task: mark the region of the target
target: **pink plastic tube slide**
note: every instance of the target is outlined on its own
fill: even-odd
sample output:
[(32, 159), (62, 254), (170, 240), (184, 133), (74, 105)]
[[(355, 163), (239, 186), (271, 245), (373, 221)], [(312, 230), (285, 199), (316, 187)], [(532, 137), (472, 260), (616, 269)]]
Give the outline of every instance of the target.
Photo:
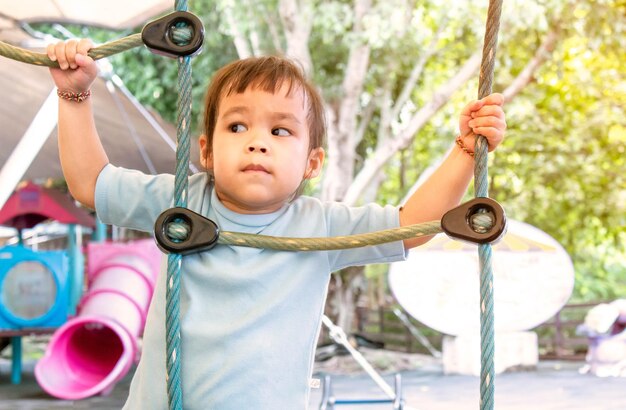
[(138, 340), (142, 335), (146, 317), (160, 265), (161, 254), (152, 239), (125, 243), (88, 243), (88, 289), (79, 302), (78, 313), (55, 332), (42, 359), (35, 365), (35, 376), (39, 384), (47, 393), (60, 399), (71, 400), (83, 399), (98, 394), (108, 394), (119, 380), (124, 377), (139, 357)]

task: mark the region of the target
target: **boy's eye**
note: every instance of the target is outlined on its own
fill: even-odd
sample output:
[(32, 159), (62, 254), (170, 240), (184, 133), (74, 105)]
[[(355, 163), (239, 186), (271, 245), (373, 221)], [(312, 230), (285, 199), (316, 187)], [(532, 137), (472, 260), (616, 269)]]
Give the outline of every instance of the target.
[(230, 131), (236, 133), (246, 132), (246, 127), (242, 124), (233, 124), (231, 125), (230, 126)]
[(272, 130), (272, 135), (279, 136), (287, 136), (291, 135), (290, 131), (284, 128), (276, 128)]

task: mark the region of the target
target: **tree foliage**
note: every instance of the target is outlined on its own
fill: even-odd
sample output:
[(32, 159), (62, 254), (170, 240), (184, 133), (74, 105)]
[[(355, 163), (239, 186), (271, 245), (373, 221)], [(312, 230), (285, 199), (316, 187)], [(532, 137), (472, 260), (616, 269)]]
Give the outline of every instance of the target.
[[(477, 63), (482, 43), (487, 3), (390, 0), (199, 0), (190, 2), (190, 9), (201, 16), (207, 30), (204, 51), (194, 59), (194, 118), (202, 115), (202, 94), (216, 68), (240, 56), (283, 52), (298, 57), (317, 83), (327, 103), (329, 130), (328, 163), (323, 181), (311, 189), (312, 194), (353, 203), (375, 200), (382, 203), (399, 203), (422, 173), (449, 149), (456, 132), (458, 113), (462, 105), (475, 97), (477, 88)], [(504, 205), (509, 217), (533, 224), (556, 238), (574, 259), (577, 279), (575, 298), (596, 300), (626, 295), (626, 209), (626, 148), (626, 37), (625, 6), (621, 0), (514, 0), (504, 2), (494, 91), (504, 92), (508, 99), (506, 110), (509, 129), (504, 144), (491, 159), (491, 195)], [(176, 62), (139, 50), (112, 59), (117, 72), (140, 100), (172, 121), (176, 111)], [(361, 273), (351, 269), (341, 282), (347, 287)]]
[(606, 1), (594, 4), (577, 1), (570, 10), (568, 25), (562, 27), (563, 39), (532, 84), (507, 108), (509, 128), (507, 140), (503, 150), (495, 156), (494, 167), (500, 171), (493, 178), (493, 195), (504, 204), (513, 217), (534, 224), (549, 233), (559, 241), (573, 258), (576, 269), (576, 298), (598, 300), (626, 295), (626, 267), (623, 262), (626, 251), (626, 167), (624, 152), (626, 148), (626, 86), (626, 60), (623, 12), (616, 3)]

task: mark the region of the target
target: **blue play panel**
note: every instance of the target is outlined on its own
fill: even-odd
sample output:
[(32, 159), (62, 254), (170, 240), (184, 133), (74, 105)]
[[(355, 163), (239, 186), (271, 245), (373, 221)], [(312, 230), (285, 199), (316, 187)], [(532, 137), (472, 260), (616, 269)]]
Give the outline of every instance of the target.
[(58, 327), (67, 321), (69, 303), (70, 285), (68, 278), (68, 259), (65, 251), (35, 251), (19, 246), (0, 247), (0, 330), (46, 327)]

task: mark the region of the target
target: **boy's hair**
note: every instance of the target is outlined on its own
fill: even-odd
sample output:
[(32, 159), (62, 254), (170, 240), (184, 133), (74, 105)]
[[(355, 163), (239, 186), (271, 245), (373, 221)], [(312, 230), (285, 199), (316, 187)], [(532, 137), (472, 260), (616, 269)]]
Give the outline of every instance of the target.
[(266, 56), (262, 57), (252, 57), (235, 61), (223, 67), (216, 72), (207, 91), (205, 102), (204, 133), (207, 139), (206, 154), (212, 151), (213, 134), (216, 126), (219, 105), (222, 98), (235, 93), (243, 93), (249, 87), (254, 87), (269, 92), (274, 93), (284, 84), (288, 86), (287, 94), (302, 90), (305, 96), (308, 105), (309, 151), (325, 145), (326, 124), (322, 99), (315, 87), (307, 80), (301, 67), (289, 59), (276, 56)]

